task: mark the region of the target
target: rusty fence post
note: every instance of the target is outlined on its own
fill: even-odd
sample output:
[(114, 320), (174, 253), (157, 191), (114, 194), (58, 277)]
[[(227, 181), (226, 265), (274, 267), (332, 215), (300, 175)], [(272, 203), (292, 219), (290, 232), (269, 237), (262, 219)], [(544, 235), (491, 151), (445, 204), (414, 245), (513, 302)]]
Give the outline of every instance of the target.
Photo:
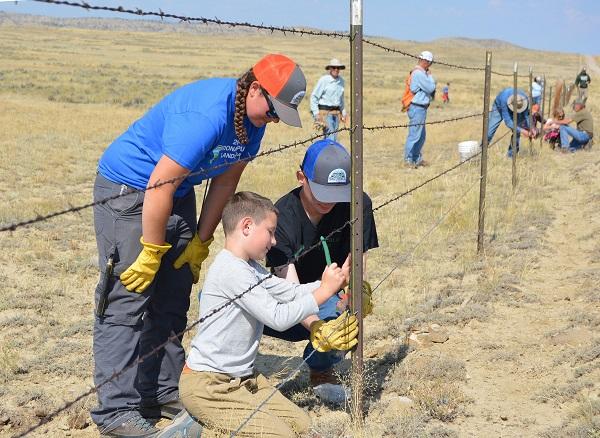
[(484, 249), (485, 210), (485, 201), (487, 178), (488, 141), (489, 120), (490, 102), (491, 75), (492, 65), (492, 53), (487, 50), (486, 55), (485, 80), (484, 85), (483, 110), (482, 142), (480, 180), (479, 209), (477, 248), (478, 255), (482, 253)]

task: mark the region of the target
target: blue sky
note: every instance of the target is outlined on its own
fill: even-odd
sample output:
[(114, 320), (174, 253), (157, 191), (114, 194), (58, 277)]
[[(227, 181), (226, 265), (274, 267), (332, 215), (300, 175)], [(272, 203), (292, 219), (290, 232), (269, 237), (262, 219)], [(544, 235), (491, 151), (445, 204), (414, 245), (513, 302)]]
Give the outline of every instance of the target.
[[(377, 35), (405, 40), (428, 41), (436, 38), (457, 36), (476, 38), (492, 38), (505, 40), (528, 48), (600, 55), (600, 0), (363, 0), (364, 10), (364, 34)], [(161, 10), (181, 15), (215, 17), (225, 20), (240, 21), (288, 26), (307, 26), (333, 30), (347, 30), (349, 26), (349, 0), (162, 0), (123, 0), (119, 1), (97, 0), (87, 0), (89, 4), (117, 6), (121, 5), (128, 8), (138, 7), (145, 10)], [(83, 9), (24, 1), (17, 4), (10, 2), (0, 2), (0, 11), (30, 13), (65, 17), (82, 16), (118, 16), (122, 18), (135, 18), (124, 14), (103, 13), (96, 11), (88, 12)]]

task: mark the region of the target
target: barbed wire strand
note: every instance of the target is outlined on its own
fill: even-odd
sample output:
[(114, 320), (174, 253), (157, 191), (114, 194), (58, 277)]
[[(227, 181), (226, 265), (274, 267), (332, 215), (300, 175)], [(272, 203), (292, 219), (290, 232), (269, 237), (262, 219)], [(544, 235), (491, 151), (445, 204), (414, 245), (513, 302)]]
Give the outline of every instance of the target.
[[(43, 215), (37, 215), (33, 218), (4, 225), (0, 227), (0, 232), (13, 231), (19, 228), (46, 221), (66, 214), (79, 212), (85, 209), (91, 208), (97, 205), (102, 205), (113, 200), (130, 195), (134, 193), (155, 189), (167, 184), (172, 184), (180, 180), (191, 177), (201, 175), (206, 175), (210, 172), (242, 162), (248, 162), (292, 148), (303, 145), (323, 137), (323, 134), (319, 133), (311, 136), (303, 140), (299, 140), (289, 144), (283, 144), (260, 153), (252, 157), (246, 157), (235, 161), (224, 163), (208, 168), (198, 170), (185, 175), (158, 182), (144, 189), (132, 189), (126, 190), (121, 193), (88, 203), (77, 206), (73, 206)], [(448, 123), (473, 117), (480, 116), (481, 113), (422, 123), (411, 124), (368, 126), (362, 128), (369, 131), (404, 128), (415, 126), (431, 125)], [(340, 133), (345, 131), (352, 132), (352, 128), (342, 127), (330, 133)]]
[(240, 22), (221, 20), (217, 18), (197, 17), (181, 15), (165, 12), (160, 8), (158, 12), (154, 11), (145, 11), (139, 8), (129, 9), (122, 6), (113, 7), (92, 5), (86, 2), (78, 2), (62, 0), (32, 0), (37, 2), (82, 8), (88, 10), (108, 11), (148, 17), (157, 17), (161, 19), (169, 18), (178, 20), (181, 22), (195, 22), (203, 24), (213, 24), (221, 26), (234, 27), (241, 27), (268, 31), (272, 33), (276, 32), (280, 32), (284, 34), (291, 34), (317, 36), (321, 36), (335, 38), (348, 38), (350, 34), (342, 32), (327, 31), (278, 26), (272, 26), (247, 22)]
[[(460, 201), (461, 199), (465, 197), (468, 192), (478, 183), (480, 182), (481, 178), (480, 176), (468, 189), (459, 197), (454, 205), (439, 219), (428, 231), (417, 243), (411, 250), (408, 254), (410, 254), (420, 246), (427, 236), (433, 232), (437, 228)], [(400, 260), (397, 265), (394, 266), (390, 272), (385, 275), (373, 289), (373, 293), (408, 257), (402, 256)], [(512, 131), (508, 131), (505, 133), (495, 141), (488, 145), (488, 149), (498, 143)], [(476, 157), (480, 155), (481, 151), (474, 155), (471, 159)], [(380, 208), (388, 204), (386, 202), (377, 208)]]
[[(245, 419), (239, 426), (237, 429), (230, 434), (230, 438), (235, 437), (252, 418), (278, 391), (281, 387), (289, 381), (300, 371), (303, 366), (317, 351), (313, 347), (313, 351), (296, 366), (283, 380), (274, 387), (272, 392), (260, 403), (256, 407)], [(325, 339), (327, 342), (331, 336), (335, 334), (335, 330), (340, 327), (345, 323), (349, 316), (349, 312), (346, 312), (346, 318), (334, 325), (332, 331)], [(321, 341), (318, 342), (323, 345)]]
[[(415, 59), (419, 59), (419, 56), (408, 52), (378, 43), (374, 41), (363, 38), (363, 43), (367, 44), (380, 49), (387, 51), (387, 52), (399, 54), (403, 56), (410, 57)], [(449, 63), (448, 62), (435, 60), (435, 65), (441, 65), (453, 68), (465, 70), (476, 71), (485, 71), (485, 67), (480, 67), (463, 65), (459, 64)], [(498, 71), (492, 70), (492, 73), (499, 76), (512, 77), (514, 73), (503, 73)], [(528, 78), (528, 75), (517, 75), (523, 78)]]
[[(76, 7), (88, 10), (107, 11), (147, 17), (157, 17), (163, 20), (167, 18), (179, 20), (181, 22), (208, 24), (230, 27), (240, 27), (267, 31), (271, 33), (279, 32), (285, 35), (290, 34), (326, 37), (339, 39), (344, 38), (351, 38), (350, 33), (346, 32), (320, 30), (258, 24), (247, 22), (241, 22), (222, 20), (217, 18), (197, 17), (181, 15), (165, 12), (160, 9), (158, 11), (146, 11), (139, 8), (131, 9), (120, 6), (113, 7), (92, 5), (86, 2), (78, 2), (63, 0), (32, 0), (37, 2), (58, 5)], [(362, 39), (363, 43), (379, 48), (388, 52), (394, 53), (413, 58), (418, 59), (418, 56), (398, 49), (381, 44), (363, 37)], [(485, 67), (470, 66), (442, 61), (435, 61), (436, 64), (458, 69), (473, 71), (485, 71)], [(492, 73), (501, 76), (512, 77), (513, 73), (503, 73), (492, 70)], [(519, 77), (528, 77), (528, 75), (519, 75)]]
[[(443, 171), (413, 187), (386, 201), (372, 210), (373, 212), (377, 211), (391, 203), (413, 192), (434, 181), (451, 172), (459, 167), (468, 163), (478, 157), (483, 152), (479, 151), (479, 152), (451, 167), (446, 169)], [(507, 135), (512, 131), (508, 131), (495, 141), (488, 146), (488, 148), (496, 144)]]
[[(280, 145), (258, 154), (253, 157), (246, 157), (230, 162), (222, 163), (212, 167), (197, 170), (181, 176), (158, 182), (144, 189), (132, 189), (126, 190), (122, 193), (104, 198), (100, 200), (68, 208), (43, 215), (38, 215), (34, 218), (19, 222), (8, 224), (0, 227), (0, 232), (13, 231), (21, 227), (48, 220), (66, 214), (76, 212), (99, 205), (104, 204), (109, 201), (130, 195), (134, 193), (143, 192), (161, 187), (168, 184), (172, 184), (180, 180), (199, 175), (206, 175), (210, 172), (242, 162), (248, 162), (311, 142), (322, 137), (322, 134), (316, 134), (303, 140), (299, 140), (289, 144)], [(351, 131), (350, 128), (343, 127), (331, 133), (339, 133), (345, 131)]]

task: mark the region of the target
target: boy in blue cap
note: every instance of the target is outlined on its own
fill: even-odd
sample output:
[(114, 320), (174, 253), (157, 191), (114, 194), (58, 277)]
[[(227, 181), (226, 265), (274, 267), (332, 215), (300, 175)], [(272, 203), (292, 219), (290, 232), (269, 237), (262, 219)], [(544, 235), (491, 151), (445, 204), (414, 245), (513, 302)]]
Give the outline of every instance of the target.
[[(350, 156), (342, 145), (332, 140), (325, 139), (316, 142), (308, 148), (301, 166), (296, 175), (300, 186), (279, 199), (275, 204), (280, 212), (275, 236), (278, 243), (267, 253), (267, 264), (277, 276), (300, 284), (318, 280), (328, 263), (342, 264), (350, 251), (350, 208), (351, 188), (350, 184), (351, 164)], [(290, 329), (280, 332), (266, 326), (264, 334), (295, 342), (309, 340), (303, 355), (306, 359), (317, 347), (317, 352), (307, 359), (312, 387), (321, 400), (334, 403), (342, 403), (348, 398), (348, 393), (334, 376), (333, 366), (343, 358), (349, 347), (342, 342), (327, 345), (323, 348), (315, 341), (322, 338), (322, 333), (333, 327), (346, 330), (335, 321), (346, 307), (345, 298), (335, 295), (319, 307), (318, 314), (310, 316)], [(378, 240), (370, 198), (364, 193), (364, 251), (378, 247)], [(370, 286), (365, 281), (363, 298), (365, 314), (371, 311)], [(321, 240), (323, 246), (296, 260), (296, 256)], [(344, 227), (323, 242), (321, 237), (326, 237), (339, 227)]]

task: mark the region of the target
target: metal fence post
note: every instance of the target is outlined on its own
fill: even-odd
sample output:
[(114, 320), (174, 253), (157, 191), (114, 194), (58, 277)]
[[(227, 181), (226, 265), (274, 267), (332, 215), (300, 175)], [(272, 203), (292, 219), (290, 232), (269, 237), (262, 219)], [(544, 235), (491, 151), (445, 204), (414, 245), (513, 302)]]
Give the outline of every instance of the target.
[(351, 27), (350, 31), (351, 55), (351, 151), (352, 173), (351, 177), (352, 191), (351, 203), (352, 233), (351, 253), (352, 259), (352, 265), (350, 287), (352, 292), (351, 297), (352, 310), (356, 312), (359, 325), (358, 344), (352, 354), (352, 397), (354, 403), (352, 409), (353, 421), (362, 426), (363, 418), (363, 323), (362, 300), (363, 268), (363, 129), (363, 75), (363, 58), (362, 47), (363, 27), (362, 23), (363, 13), (363, 7), (362, 0), (351, 0)]
[(514, 62), (513, 83), (513, 130), (511, 146), (512, 156), (512, 184), (513, 190), (516, 189), (517, 181), (517, 113), (517, 100), (518, 96), (517, 92), (518, 78), (518, 63)]
[(486, 193), (487, 173), (488, 143), (489, 116), (490, 106), (491, 71), (492, 69), (492, 53), (487, 50), (486, 57), (485, 78), (484, 93), (482, 140), (480, 180), (479, 213), (478, 230), (477, 251), (480, 255), (484, 248), (485, 197)]
[(540, 152), (542, 151), (543, 143), (543, 138), (544, 134), (543, 130), (544, 124), (545, 102), (546, 90), (546, 82), (545, 75), (543, 75), (542, 78), (542, 82), (543, 86), (542, 90), (540, 114), (541, 114), (541, 124), (539, 133), (540, 141)]

